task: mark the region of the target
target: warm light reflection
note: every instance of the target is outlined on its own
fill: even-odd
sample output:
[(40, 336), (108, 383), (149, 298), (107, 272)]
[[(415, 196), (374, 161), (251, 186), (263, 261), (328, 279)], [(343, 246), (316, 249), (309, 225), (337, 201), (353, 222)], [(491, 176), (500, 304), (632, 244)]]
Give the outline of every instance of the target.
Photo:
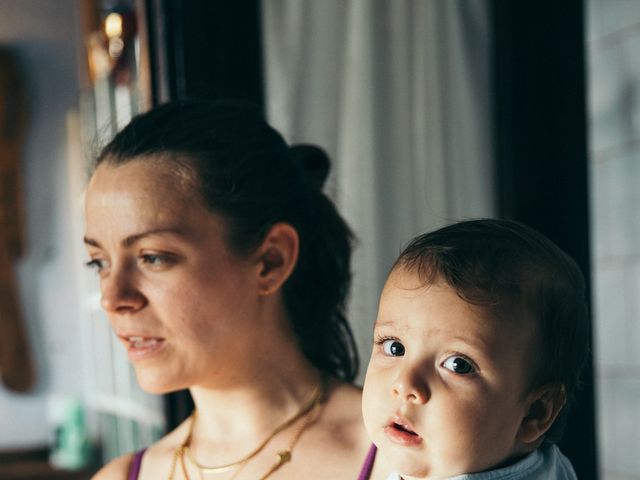
[(106, 50), (103, 45), (103, 35), (99, 32), (94, 32), (88, 37), (89, 66), (91, 74), (94, 81), (97, 79), (105, 77), (111, 71), (111, 63)]
[(108, 47), (109, 55), (114, 58), (120, 57), (123, 51), (124, 47), (124, 41), (120, 38), (111, 38)]
[(111, 13), (106, 17), (105, 22), (105, 32), (107, 37), (111, 38), (120, 37), (122, 34), (122, 16), (117, 13)]

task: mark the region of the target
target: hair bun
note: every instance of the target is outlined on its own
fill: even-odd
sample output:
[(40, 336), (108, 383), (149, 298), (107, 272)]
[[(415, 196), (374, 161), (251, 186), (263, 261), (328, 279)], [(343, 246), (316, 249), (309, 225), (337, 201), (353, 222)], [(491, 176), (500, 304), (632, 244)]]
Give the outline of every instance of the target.
[(300, 162), (310, 185), (317, 189), (321, 190), (328, 176), (330, 168), (330, 160), (326, 152), (318, 146), (306, 144), (299, 144), (290, 147), (291, 154), (295, 161)]

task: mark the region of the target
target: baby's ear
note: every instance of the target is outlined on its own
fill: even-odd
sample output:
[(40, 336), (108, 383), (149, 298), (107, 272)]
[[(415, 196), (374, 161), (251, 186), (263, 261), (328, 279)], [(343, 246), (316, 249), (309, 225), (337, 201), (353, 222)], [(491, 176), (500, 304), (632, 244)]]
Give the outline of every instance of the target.
[(566, 403), (566, 394), (564, 386), (560, 384), (548, 384), (534, 390), (527, 398), (528, 411), (527, 415), (523, 418), (517, 437), (522, 443), (530, 445), (540, 441), (545, 433), (551, 426)]

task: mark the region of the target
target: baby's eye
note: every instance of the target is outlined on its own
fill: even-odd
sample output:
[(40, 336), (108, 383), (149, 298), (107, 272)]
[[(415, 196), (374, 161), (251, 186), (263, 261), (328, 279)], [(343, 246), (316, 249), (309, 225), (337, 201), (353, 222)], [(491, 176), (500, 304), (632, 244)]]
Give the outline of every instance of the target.
[(388, 339), (383, 342), (382, 345), (384, 353), (390, 356), (403, 356), (405, 352), (405, 348), (402, 343), (397, 340), (393, 339)]
[(470, 361), (461, 356), (457, 355), (452, 355), (445, 360), (442, 365), (445, 368), (457, 374), (463, 375), (468, 374), (475, 373), (476, 369)]

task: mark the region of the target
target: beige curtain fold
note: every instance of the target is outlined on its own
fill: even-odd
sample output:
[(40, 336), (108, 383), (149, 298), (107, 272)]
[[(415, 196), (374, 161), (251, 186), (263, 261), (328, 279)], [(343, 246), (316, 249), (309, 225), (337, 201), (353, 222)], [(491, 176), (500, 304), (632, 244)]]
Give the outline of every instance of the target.
[(355, 332), (364, 370), (371, 347), (371, 332), (377, 309), (378, 297), (390, 266), (404, 244), (414, 235), (458, 219), (494, 215), (493, 180), (489, 101), (489, 30), (486, 0), (263, 0), (263, 20), (267, 109), (271, 121), (290, 142), (312, 142), (325, 147), (334, 162), (327, 188), (360, 240), (354, 258), (354, 280), (349, 317)]

